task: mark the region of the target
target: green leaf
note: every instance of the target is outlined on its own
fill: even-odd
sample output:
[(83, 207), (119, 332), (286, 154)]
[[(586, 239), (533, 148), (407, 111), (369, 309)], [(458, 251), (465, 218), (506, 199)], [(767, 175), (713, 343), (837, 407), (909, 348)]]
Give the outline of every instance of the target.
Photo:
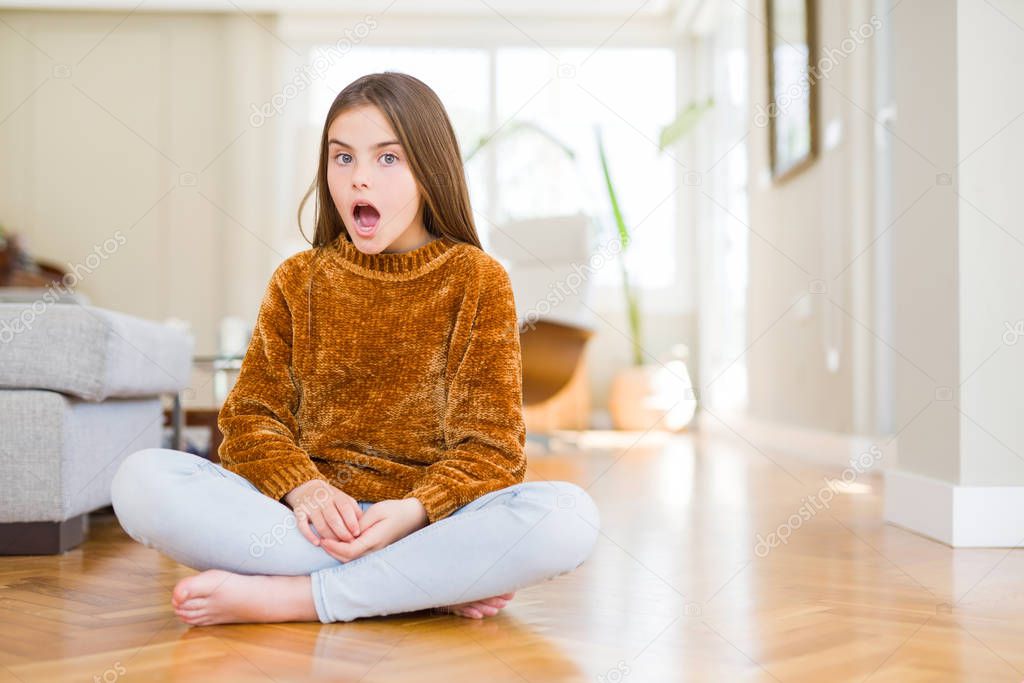
[(599, 157), (603, 175), (617, 229), (619, 234), (623, 252), (628, 248), (630, 241), (630, 236), (618, 201), (617, 196), (611, 176), (609, 167), (601, 135), (600, 128), (596, 128), (596, 134)]
[(702, 104), (692, 104), (677, 114), (676, 119), (671, 123), (662, 129), (659, 139), (659, 151), (663, 151), (692, 132), (702, 118), (714, 105), (714, 100), (710, 98)]

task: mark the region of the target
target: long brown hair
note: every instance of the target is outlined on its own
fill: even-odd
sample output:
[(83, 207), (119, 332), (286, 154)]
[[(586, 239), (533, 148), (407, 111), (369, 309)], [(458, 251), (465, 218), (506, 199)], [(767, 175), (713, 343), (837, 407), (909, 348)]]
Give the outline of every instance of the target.
[(428, 233), (435, 237), (444, 236), (482, 248), (474, 223), (459, 145), (447, 113), (435, 92), (421, 80), (403, 73), (388, 71), (363, 76), (346, 86), (337, 96), (328, 110), (322, 133), (317, 174), (300, 203), (298, 210), (299, 227), (302, 232), (301, 214), (310, 195), (316, 194), (315, 228), (312, 246), (318, 248), (328, 245), (340, 235), (348, 242), (352, 240), (331, 198), (327, 179), (328, 149), (328, 128), (338, 115), (351, 108), (366, 105), (375, 105), (389, 122), (404, 150), (423, 201), (423, 223)]

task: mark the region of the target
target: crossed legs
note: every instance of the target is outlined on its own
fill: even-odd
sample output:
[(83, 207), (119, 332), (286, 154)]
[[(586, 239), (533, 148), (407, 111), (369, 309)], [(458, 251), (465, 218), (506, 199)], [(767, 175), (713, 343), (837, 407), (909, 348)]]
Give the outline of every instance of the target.
[[(503, 595), (575, 569), (591, 554), (601, 522), (596, 505), (583, 489), (566, 481), (526, 482), (491, 492), (454, 511), (451, 515), (376, 551), (343, 563), (307, 541), (300, 533), (289, 507), (265, 496), (246, 479), (200, 457), (180, 451), (153, 448), (135, 452), (121, 464), (112, 484), (112, 504), (122, 526), (132, 538), (202, 572), (179, 582), (171, 599), (183, 620), (198, 624), (246, 621), (302, 621), (318, 619), (324, 623), (495, 599), (498, 607)], [(373, 503), (359, 502), (363, 510)]]

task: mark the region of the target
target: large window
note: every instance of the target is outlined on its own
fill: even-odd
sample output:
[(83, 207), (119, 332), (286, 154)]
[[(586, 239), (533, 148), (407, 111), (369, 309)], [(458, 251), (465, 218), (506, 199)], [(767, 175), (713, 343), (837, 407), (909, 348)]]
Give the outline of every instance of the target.
[[(497, 116), (499, 124), (511, 117), (536, 124), (572, 149), (577, 157), (571, 163), (557, 146), (540, 135), (521, 135), (504, 139), (496, 147), (497, 205), (492, 208), (497, 221), (580, 211), (597, 218), (605, 238), (613, 236), (615, 227), (599, 161), (595, 130), (600, 125), (612, 177), (623, 213), (634, 239), (627, 253), (636, 284), (649, 289), (670, 287), (676, 280), (676, 202), (664, 200), (677, 184), (673, 158), (658, 151), (657, 141), (661, 127), (671, 122), (675, 112), (675, 57), (670, 49), (555, 49), (556, 61), (549, 52), (536, 48), (512, 48), (497, 50)], [(619, 286), (618, 269), (604, 268), (597, 274), (596, 285)], [(583, 65), (561, 74), (558, 64)], [(660, 84), (656, 89), (644, 84)]]
[[(656, 144), (661, 128), (671, 122), (676, 110), (675, 52), (667, 48), (570, 48), (549, 50), (536, 47), (430, 49), (362, 46), (340, 59), (324, 80), (331, 85), (313, 90), (308, 123), (319, 128), (335, 93), (360, 75), (387, 70), (405, 71), (429, 84), (444, 102), (465, 156), (483, 136), (498, 135), (465, 165), (478, 230), (486, 246), (488, 232), (511, 220), (582, 212), (596, 219), (595, 244), (617, 234), (598, 158), (595, 128), (601, 126), (606, 152), (623, 214), (634, 238), (628, 254), (633, 280), (652, 295), (678, 290), (676, 205), (672, 192), (685, 170)], [(620, 288), (618, 268), (602, 268), (593, 279), (595, 287)]]

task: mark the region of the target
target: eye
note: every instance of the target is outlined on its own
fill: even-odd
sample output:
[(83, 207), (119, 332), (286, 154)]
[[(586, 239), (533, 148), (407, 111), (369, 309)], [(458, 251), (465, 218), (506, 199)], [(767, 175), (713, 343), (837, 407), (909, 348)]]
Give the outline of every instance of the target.
[(383, 154), (380, 158), (392, 157), (395, 161), (386, 165), (393, 165), (398, 162), (398, 158), (394, 153), (388, 152)]
[[(334, 158), (336, 162), (342, 157), (348, 157), (352, 156), (346, 153), (342, 152), (342, 153), (337, 154)], [(344, 163), (348, 163), (346, 160)]]

